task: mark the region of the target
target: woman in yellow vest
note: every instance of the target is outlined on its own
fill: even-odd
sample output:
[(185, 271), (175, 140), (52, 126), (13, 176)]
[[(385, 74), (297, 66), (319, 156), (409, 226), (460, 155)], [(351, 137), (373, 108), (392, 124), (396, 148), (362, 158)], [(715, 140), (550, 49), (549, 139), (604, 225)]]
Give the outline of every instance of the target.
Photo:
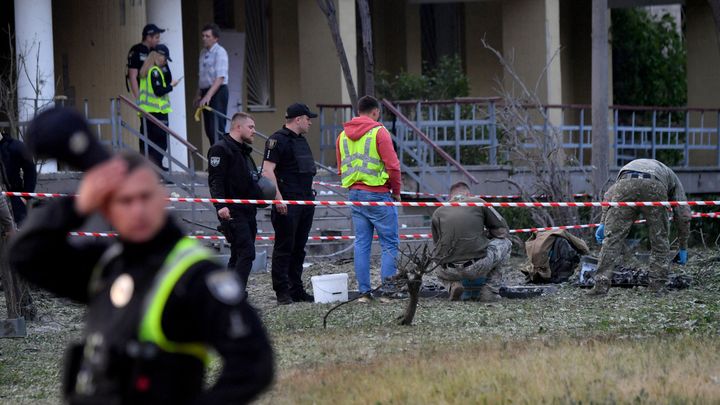
[[(160, 43), (148, 56), (139, 72), (140, 82), (139, 96), (137, 103), (141, 109), (149, 113), (167, 126), (169, 125), (168, 114), (172, 111), (169, 99), (169, 93), (179, 83), (179, 79), (167, 84), (165, 73), (162, 68), (167, 65), (167, 61), (172, 61), (167, 46)], [(167, 152), (167, 133), (162, 129), (148, 120), (141, 120), (141, 133), (147, 136), (149, 140), (163, 150)], [(163, 153), (140, 139), (140, 152), (148, 157), (151, 161), (164, 170), (169, 170), (162, 166)], [(144, 130), (144, 122), (147, 122), (147, 131)]]

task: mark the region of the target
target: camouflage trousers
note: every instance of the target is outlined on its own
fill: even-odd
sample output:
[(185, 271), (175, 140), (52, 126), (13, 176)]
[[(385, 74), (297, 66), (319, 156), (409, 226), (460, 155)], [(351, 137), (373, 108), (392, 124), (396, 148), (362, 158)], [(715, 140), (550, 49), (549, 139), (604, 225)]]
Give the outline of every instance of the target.
[[(605, 238), (602, 245), (598, 267), (597, 275), (612, 279), (612, 273), (618, 264), (621, 264), (624, 243), (635, 220), (642, 214), (647, 224), (651, 247), (650, 270), (649, 274), (651, 280), (666, 281), (669, 270), (669, 261), (668, 256), (670, 248), (668, 237), (669, 229), (669, 220), (667, 211), (665, 207), (610, 207), (605, 216)], [(625, 202), (640, 201), (664, 201), (668, 199), (667, 189), (660, 181), (653, 179), (644, 179), (631, 178), (619, 180), (615, 187), (615, 194), (611, 201)]]
[(495, 238), (490, 241), (486, 249), (486, 253), (485, 257), (478, 259), (471, 265), (464, 267), (459, 262), (455, 267), (447, 266), (443, 266), (438, 269), (438, 279), (446, 285), (455, 281), (470, 280), (474, 280), (480, 278), (487, 278), (487, 283), (494, 287), (501, 282), (500, 265), (509, 258), (512, 244), (509, 239)]

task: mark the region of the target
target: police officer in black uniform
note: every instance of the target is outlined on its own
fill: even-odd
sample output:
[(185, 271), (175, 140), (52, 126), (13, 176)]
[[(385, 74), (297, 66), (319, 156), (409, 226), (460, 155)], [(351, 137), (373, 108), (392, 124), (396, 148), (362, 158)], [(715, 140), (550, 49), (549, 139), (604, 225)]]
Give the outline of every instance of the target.
[[(222, 136), (208, 151), (208, 181), (212, 198), (225, 199), (256, 199), (261, 197), (257, 182), (259, 175), (256, 164), (251, 156), (255, 127), (253, 116), (240, 112), (232, 116), (230, 132)], [(256, 205), (215, 203), (221, 230), (231, 245), (231, 253), (228, 268), (235, 269), (244, 285), (247, 283), (255, 255), (255, 240), (257, 232), (256, 215), (257, 210)]]
[[(89, 134), (87, 124), (78, 113), (63, 109), (53, 109), (39, 114), (29, 129), (29, 145), (36, 153), (51, 152), (59, 159), (88, 170), (80, 184), (77, 197), (53, 200), (32, 212), (22, 230), (11, 241), (10, 265), (30, 281), (58, 295), (88, 304), (87, 323), (82, 344), (74, 346), (68, 351), (64, 384), (65, 400), (72, 404), (130, 404), (247, 403), (271, 383), (273, 372), (272, 350), (260, 320), (253, 309), (243, 300), (242, 285), (235, 272), (225, 270), (213, 260), (212, 253), (193, 239), (184, 237), (184, 233), (166, 212), (167, 194), (151, 164), (137, 154), (122, 154), (107, 161), (108, 154)], [(112, 242), (70, 243), (67, 232), (79, 228), (92, 213), (101, 213), (121, 236)], [(203, 379), (210, 348), (223, 359), (223, 369), (215, 385), (203, 390)]]
[[(148, 55), (160, 42), (160, 34), (166, 31), (153, 24), (148, 24), (143, 28), (142, 35), (142, 42), (132, 46), (128, 53), (127, 61), (126, 86), (136, 100), (139, 98), (139, 72)], [(166, 66), (162, 69), (169, 84), (172, 80), (169, 70), (169, 67)]]
[[(4, 173), (2, 177), (4, 184), (6, 190), (18, 192), (34, 192), (36, 187), (37, 173), (35, 164), (28, 150), (20, 140), (15, 139), (10, 135), (6, 133), (2, 133), (0, 140), (0, 159), (4, 168)], [(10, 197), (13, 216), (18, 227), (26, 217), (27, 211), (26, 204), (29, 199), (22, 197)]]
[[(287, 107), (286, 124), (267, 139), (264, 155), (263, 175), (277, 185), (276, 199), (297, 200), (315, 200), (312, 184), (316, 171), (314, 159), (309, 145), (303, 134), (307, 133), (311, 125), (311, 119), (318, 115), (311, 112), (307, 105), (297, 103)], [(311, 302), (315, 299), (305, 291), (301, 278), (307, 240), (312, 224), (315, 206), (293, 205), (274, 205), (271, 214), (271, 219), (275, 232), (275, 240), (272, 258), (272, 281), (278, 304), (285, 305), (294, 302)]]

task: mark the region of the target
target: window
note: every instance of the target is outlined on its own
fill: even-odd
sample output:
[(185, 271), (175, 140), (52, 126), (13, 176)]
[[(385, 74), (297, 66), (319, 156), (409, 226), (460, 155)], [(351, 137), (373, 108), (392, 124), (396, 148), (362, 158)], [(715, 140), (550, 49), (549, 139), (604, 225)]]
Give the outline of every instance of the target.
[(271, 86), (269, 36), (269, 9), (267, 0), (245, 0), (246, 26), (246, 51), (247, 97), (249, 109), (255, 111), (271, 107)]

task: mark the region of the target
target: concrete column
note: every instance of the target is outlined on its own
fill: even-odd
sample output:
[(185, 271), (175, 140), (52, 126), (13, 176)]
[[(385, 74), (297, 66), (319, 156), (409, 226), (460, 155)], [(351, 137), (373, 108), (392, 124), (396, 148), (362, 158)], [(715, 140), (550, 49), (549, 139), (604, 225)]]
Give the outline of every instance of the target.
[[(308, 105), (311, 109), (315, 110), (318, 103), (350, 103), (349, 97), (327, 20), (315, 0), (297, 0), (298, 22), (298, 41), (300, 80), (300, 101)], [(357, 43), (354, 0), (335, 0), (339, 29), (354, 81), (357, 86)], [(319, 144), (319, 127), (317, 119), (312, 127), (310, 135), (311, 139), (310, 144), (317, 157)], [(283, 111), (287, 106), (278, 106)]]
[[(166, 31), (161, 36), (161, 43), (168, 46), (173, 62), (168, 62), (174, 79), (185, 76), (185, 63), (196, 63), (196, 61), (186, 61), (184, 55), (182, 12), (182, 0), (148, 0), (146, 6), (147, 22), (155, 24)], [(186, 77), (169, 93), (172, 111), (169, 115), (169, 126), (179, 135), (187, 140), (186, 84), (188, 80), (195, 79)], [(169, 143), (169, 149), (173, 157), (187, 166), (187, 149), (178, 141), (170, 136)], [(178, 165), (172, 165), (173, 171), (179, 171)]]
[(609, 178), (610, 157), (608, 135), (608, 91), (609, 83), (608, 72), (609, 68), (608, 57), (608, 0), (592, 0), (592, 83), (591, 87), (592, 105), (592, 147), (593, 183), (594, 193), (598, 198), (602, 195), (604, 187)]
[[(502, 2), (502, 52), (507, 59), (513, 60), (515, 69), (520, 77), (530, 89), (534, 89), (535, 84), (542, 75), (537, 91), (540, 99), (543, 103), (562, 104), (561, 54), (555, 55), (560, 45), (559, 16), (559, 0), (508, 0)], [(511, 78), (505, 73), (505, 81), (507, 85), (511, 85)], [(547, 71), (543, 74), (543, 69), (547, 66)]]
[[(38, 110), (54, 105), (55, 87), (52, 15), (52, 0), (15, 0), (15, 41), (18, 69), (18, 109), (20, 121), (27, 121), (33, 118)], [(53, 161), (47, 161), (38, 169), (44, 172), (57, 172), (57, 164)]]

